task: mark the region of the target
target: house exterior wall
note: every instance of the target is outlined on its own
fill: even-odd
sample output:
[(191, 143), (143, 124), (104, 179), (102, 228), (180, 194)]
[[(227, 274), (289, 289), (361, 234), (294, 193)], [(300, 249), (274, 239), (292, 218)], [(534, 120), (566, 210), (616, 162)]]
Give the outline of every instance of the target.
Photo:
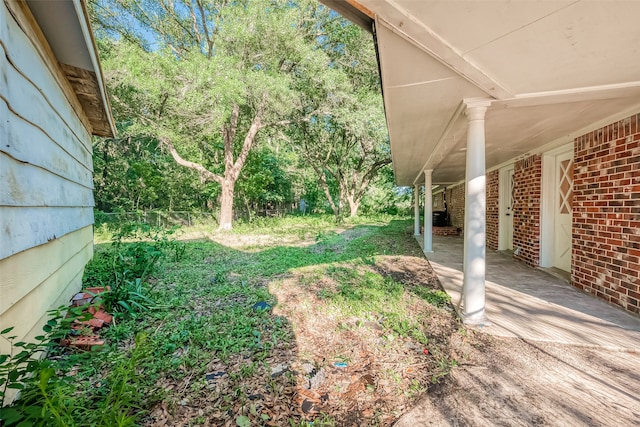
[(514, 168), (514, 198), (513, 202), (514, 228), (514, 257), (533, 267), (539, 266), (540, 256), (540, 228), (541, 206), (542, 166), (541, 155), (534, 155), (516, 162)]
[(494, 170), (486, 174), (486, 245), (488, 249), (498, 250), (499, 238), (499, 170)]
[(640, 113), (586, 134), (575, 139), (574, 150), (574, 164), (572, 284), (579, 288), (635, 313), (640, 312)]
[(446, 193), (446, 197), (447, 207), (450, 219), (451, 225), (452, 226), (460, 228), (464, 228), (465, 197), (465, 184), (463, 183), (453, 187), (447, 188)]
[[(10, 11), (2, 1), (0, 7), (0, 109), (0, 183), (0, 295), (0, 330), (13, 325), (18, 340), (27, 340), (41, 332), (41, 326), (46, 320), (46, 311), (68, 301), (71, 295), (80, 288), (84, 265), (92, 255), (93, 194), (91, 137), (83, 113), (72, 106), (75, 94), (59, 82), (66, 81), (35, 23), (20, 7), (12, 6)], [(0, 350), (7, 351), (7, 340), (0, 340)]]
[(432, 199), (432, 203), (433, 211), (444, 211), (445, 208), (444, 203), (444, 199), (443, 194), (444, 193), (440, 192), (438, 193), (433, 195)]
[[(574, 286), (634, 313), (640, 313), (640, 115), (636, 114), (576, 138), (574, 144), (573, 208), (571, 282)], [(542, 156), (537, 154), (514, 162), (514, 197), (513, 204), (514, 226), (514, 258), (534, 267), (540, 266), (542, 174)], [(487, 248), (497, 250), (499, 238), (499, 170), (487, 172), (486, 224)], [(446, 189), (447, 204), (452, 225), (463, 228), (464, 222), (465, 185), (461, 184)]]

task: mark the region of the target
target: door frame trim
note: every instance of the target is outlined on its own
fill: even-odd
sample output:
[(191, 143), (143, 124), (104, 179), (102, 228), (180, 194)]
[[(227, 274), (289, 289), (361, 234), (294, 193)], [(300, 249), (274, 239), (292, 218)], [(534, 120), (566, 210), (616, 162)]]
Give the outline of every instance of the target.
[(542, 160), (541, 210), (540, 245), (540, 267), (553, 267), (555, 263), (555, 243), (554, 239), (555, 221), (555, 199), (556, 193), (555, 189), (556, 173), (555, 169), (556, 161), (556, 157), (569, 151), (573, 152), (574, 146), (574, 141), (570, 142), (550, 151), (543, 153)]
[[(499, 212), (498, 235), (499, 236), (498, 243), (498, 250), (508, 250), (507, 228), (507, 225), (505, 220), (507, 192), (508, 190), (508, 183), (509, 171), (515, 171), (515, 163), (512, 163), (499, 169)], [(513, 219), (513, 208), (512, 210), (512, 221)]]

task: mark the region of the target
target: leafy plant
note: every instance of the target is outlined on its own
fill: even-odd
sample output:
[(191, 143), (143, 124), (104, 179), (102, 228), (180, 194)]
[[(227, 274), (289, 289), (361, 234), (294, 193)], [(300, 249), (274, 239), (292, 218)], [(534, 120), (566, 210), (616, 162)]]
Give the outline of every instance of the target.
[(106, 250), (97, 252), (85, 269), (84, 284), (107, 286), (111, 289), (101, 294), (100, 298), (108, 312), (123, 312), (133, 315), (157, 306), (149, 294), (152, 289), (147, 280), (151, 274), (155, 272), (159, 261), (168, 250), (173, 252), (173, 261), (177, 262), (185, 255), (186, 247), (183, 243), (169, 238), (176, 231), (175, 227), (167, 230), (151, 226), (147, 224), (131, 223), (121, 226), (118, 232), (114, 234), (111, 245)]
[(145, 359), (151, 357), (148, 336), (144, 333), (138, 333), (135, 338), (135, 344), (129, 352), (121, 353), (111, 360), (112, 366), (109, 374), (105, 379), (101, 389), (109, 391), (100, 400), (100, 406), (102, 410), (94, 414), (99, 418), (88, 425), (111, 426), (116, 426), (120, 427), (137, 425), (137, 420), (146, 412), (140, 404), (146, 400), (142, 386), (142, 379), (138, 371), (139, 367)]
[(432, 383), (437, 383), (439, 379), (446, 376), (450, 374), (450, 373), (454, 367), (458, 366), (458, 361), (450, 356), (441, 352), (440, 350), (436, 349), (434, 352), (434, 357), (436, 364), (436, 368), (432, 375)]
[[(49, 312), (53, 316), (43, 328), (44, 334), (36, 337), (34, 343), (14, 342), (16, 336), (10, 336), (13, 327), (1, 331), (2, 336), (23, 350), (14, 355), (0, 354), (0, 404), (0, 423), (3, 427), (26, 426), (55, 426), (60, 427), (86, 425), (105, 427), (118, 426), (134, 426), (145, 411), (141, 405), (147, 398), (142, 383), (145, 377), (141, 375), (139, 369), (151, 355), (149, 351), (148, 338), (144, 333), (138, 334), (130, 351), (124, 352), (84, 352), (59, 355), (59, 340), (66, 337), (74, 320), (86, 320), (86, 313), (82, 313), (81, 308), (70, 308), (68, 317), (64, 316), (66, 306)], [(98, 355), (103, 353), (108, 361), (110, 368), (98, 384), (87, 389), (80, 395), (77, 390), (76, 377), (68, 373), (73, 366), (90, 365), (99, 361)], [(19, 390), (21, 396), (8, 407), (9, 389)], [(156, 398), (160, 397), (156, 391), (152, 395)]]
[(169, 236), (175, 232), (175, 228), (167, 230), (160, 228), (151, 226), (147, 224), (131, 223), (122, 227), (119, 233), (115, 234), (112, 242), (113, 252), (114, 271), (116, 275), (124, 275), (145, 280), (154, 270), (160, 258), (164, 255), (164, 251), (172, 245)]
[(451, 303), (451, 297), (444, 291), (440, 290), (436, 290), (424, 287), (414, 287), (412, 290), (416, 295), (423, 299), (427, 301), (431, 304), (437, 307), (445, 307)]
[(425, 346), (428, 342), (428, 339), (419, 324), (403, 315), (404, 313), (400, 314), (395, 312), (384, 313), (384, 319), (382, 323), (383, 326), (390, 329), (402, 337), (411, 337)]
[(158, 262), (168, 249), (173, 249), (175, 258), (179, 258), (184, 255), (183, 244), (174, 241), (168, 237), (175, 233), (176, 227), (168, 230), (139, 223), (128, 223), (121, 226), (112, 238), (111, 244), (106, 250), (96, 253), (93, 259), (85, 268), (84, 281), (106, 286), (125, 277), (139, 278), (145, 280), (154, 272)]
[(146, 311), (157, 306), (154, 300), (147, 296), (147, 288), (139, 277), (132, 280), (124, 278), (115, 284), (109, 291), (101, 293), (100, 296), (102, 302), (109, 312), (115, 313), (119, 312), (123, 312), (135, 317), (137, 313)]
[[(10, 327), (0, 331), (1, 335), (12, 344), (12, 348), (22, 349), (16, 354), (0, 354), (0, 420), (4, 420), (4, 427), (16, 425), (68, 425), (67, 413), (72, 411), (63, 411), (59, 409), (68, 407), (69, 403), (60, 391), (69, 387), (67, 379), (64, 375), (57, 375), (58, 371), (64, 372), (69, 366), (42, 357), (52, 350), (56, 349), (60, 340), (64, 338), (71, 330), (71, 324), (77, 320), (87, 320), (89, 315), (77, 307), (68, 310), (63, 306), (48, 312), (51, 318), (43, 327), (43, 334), (35, 337), (34, 342), (14, 342), (17, 337), (10, 334), (15, 327)], [(8, 392), (12, 389), (21, 393), (20, 399), (12, 407), (4, 407), (13, 394)]]

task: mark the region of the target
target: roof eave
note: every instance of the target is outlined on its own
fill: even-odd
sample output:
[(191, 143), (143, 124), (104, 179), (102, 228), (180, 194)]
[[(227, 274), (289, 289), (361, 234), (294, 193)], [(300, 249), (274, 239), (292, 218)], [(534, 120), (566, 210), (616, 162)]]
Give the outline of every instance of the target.
[(93, 135), (113, 138), (116, 134), (116, 129), (97, 52), (97, 47), (91, 29), (88, 13), (83, 0), (67, 0), (63, 2), (47, 2), (26, 0), (35, 20), (46, 39), (65, 77), (69, 82), (88, 121), (89, 129)]
[(372, 25), (374, 18), (374, 14), (368, 9), (354, 0), (320, 0), (318, 1), (357, 25), (361, 27), (370, 33), (373, 33)]
[(89, 53), (92, 62), (94, 66), (94, 70), (99, 88), (100, 95), (102, 102), (102, 106), (107, 119), (110, 131), (109, 134), (99, 135), (97, 136), (112, 137), (116, 136), (117, 132), (114, 119), (112, 113), (101, 66), (97, 53), (97, 47), (90, 23), (89, 15), (84, 2), (80, 0), (74, 0), (74, 6), (76, 10), (85, 40), (86, 45), (91, 47)]

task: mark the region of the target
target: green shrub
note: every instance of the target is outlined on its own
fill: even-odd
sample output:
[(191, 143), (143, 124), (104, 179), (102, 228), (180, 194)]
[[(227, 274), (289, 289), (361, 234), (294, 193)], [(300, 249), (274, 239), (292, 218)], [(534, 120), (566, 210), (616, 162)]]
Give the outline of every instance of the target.
[(93, 259), (86, 265), (83, 280), (85, 286), (108, 286), (110, 290), (100, 295), (101, 300), (107, 310), (113, 313), (124, 312), (131, 314), (149, 309), (156, 305), (149, 295), (152, 289), (148, 282), (149, 277), (155, 272), (160, 259), (170, 251), (173, 255), (173, 261), (179, 261), (184, 255), (186, 248), (183, 243), (168, 238), (175, 232), (176, 228), (167, 230), (144, 224), (133, 223), (122, 225), (117, 233), (113, 236), (111, 244), (106, 249), (96, 252)]
[[(108, 353), (109, 370), (99, 383), (87, 390), (78, 390), (74, 375), (70, 375), (70, 369), (84, 360), (87, 364), (100, 353), (95, 351), (68, 354), (53, 359), (54, 353), (49, 353), (49, 358), (40, 358), (44, 351), (57, 349), (59, 339), (67, 335), (71, 324), (80, 314), (76, 309), (72, 309), (72, 316), (67, 318), (62, 317), (64, 306), (52, 312), (54, 316), (44, 327), (44, 335), (37, 337), (35, 343), (16, 342), (12, 345), (24, 349), (14, 356), (0, 354), (0, 396), (4, 405), (7, 389), (20, 390), (20, 397), (9, 406), (0, 407), (0, 418), (2, 427), (49, 426), (62, 427), (84, 425), (105, 427), (118, 426), (135, 426), (145, 411), (139, 404), (147, 400), (142, 383), (145, 377), (139, 374), (139, 366), (152, 357), (146, 334), (138, 334), (133, 347), (127, 352)], [(1, 332), (9, 340), (15, 337), (6, 336), (13, 328), (8, 328)]]
[[(79, 357), (84, 357), (87, 353), (66, 360), (67, 363), (53, 361), (42, 357), (45, 353), (54, 357), (60, 340), (68, 335), (71, 330), (71, 324), (76, 320), (87, 320), (89, 315), (80, 308), (71, 308), (65, 317), (67, 308), (63, 306), (48, 312), (52, 317), (43, 327), (43, 334), (36, 337), (34, 342), (14, 342), (17, 337), (10, 335), (14, 327), (0, 331), (2, 337), (12, 343), (12, 347), (22, 349), (17, 354), (0, 354), (0, 420), (4, 421), (3, 426), (55, 425), (60, 426), (73, 425), (68, 416), (73, 412), (73, 403), (69, 401), (68, 396), (72, 391), (69, 382), (69, 377), (65, 375), (72, 363), (76, 363)], [(20, 391), (20, 397), (12, 406), (2, 407), (9, 403), (9, 389)]]

